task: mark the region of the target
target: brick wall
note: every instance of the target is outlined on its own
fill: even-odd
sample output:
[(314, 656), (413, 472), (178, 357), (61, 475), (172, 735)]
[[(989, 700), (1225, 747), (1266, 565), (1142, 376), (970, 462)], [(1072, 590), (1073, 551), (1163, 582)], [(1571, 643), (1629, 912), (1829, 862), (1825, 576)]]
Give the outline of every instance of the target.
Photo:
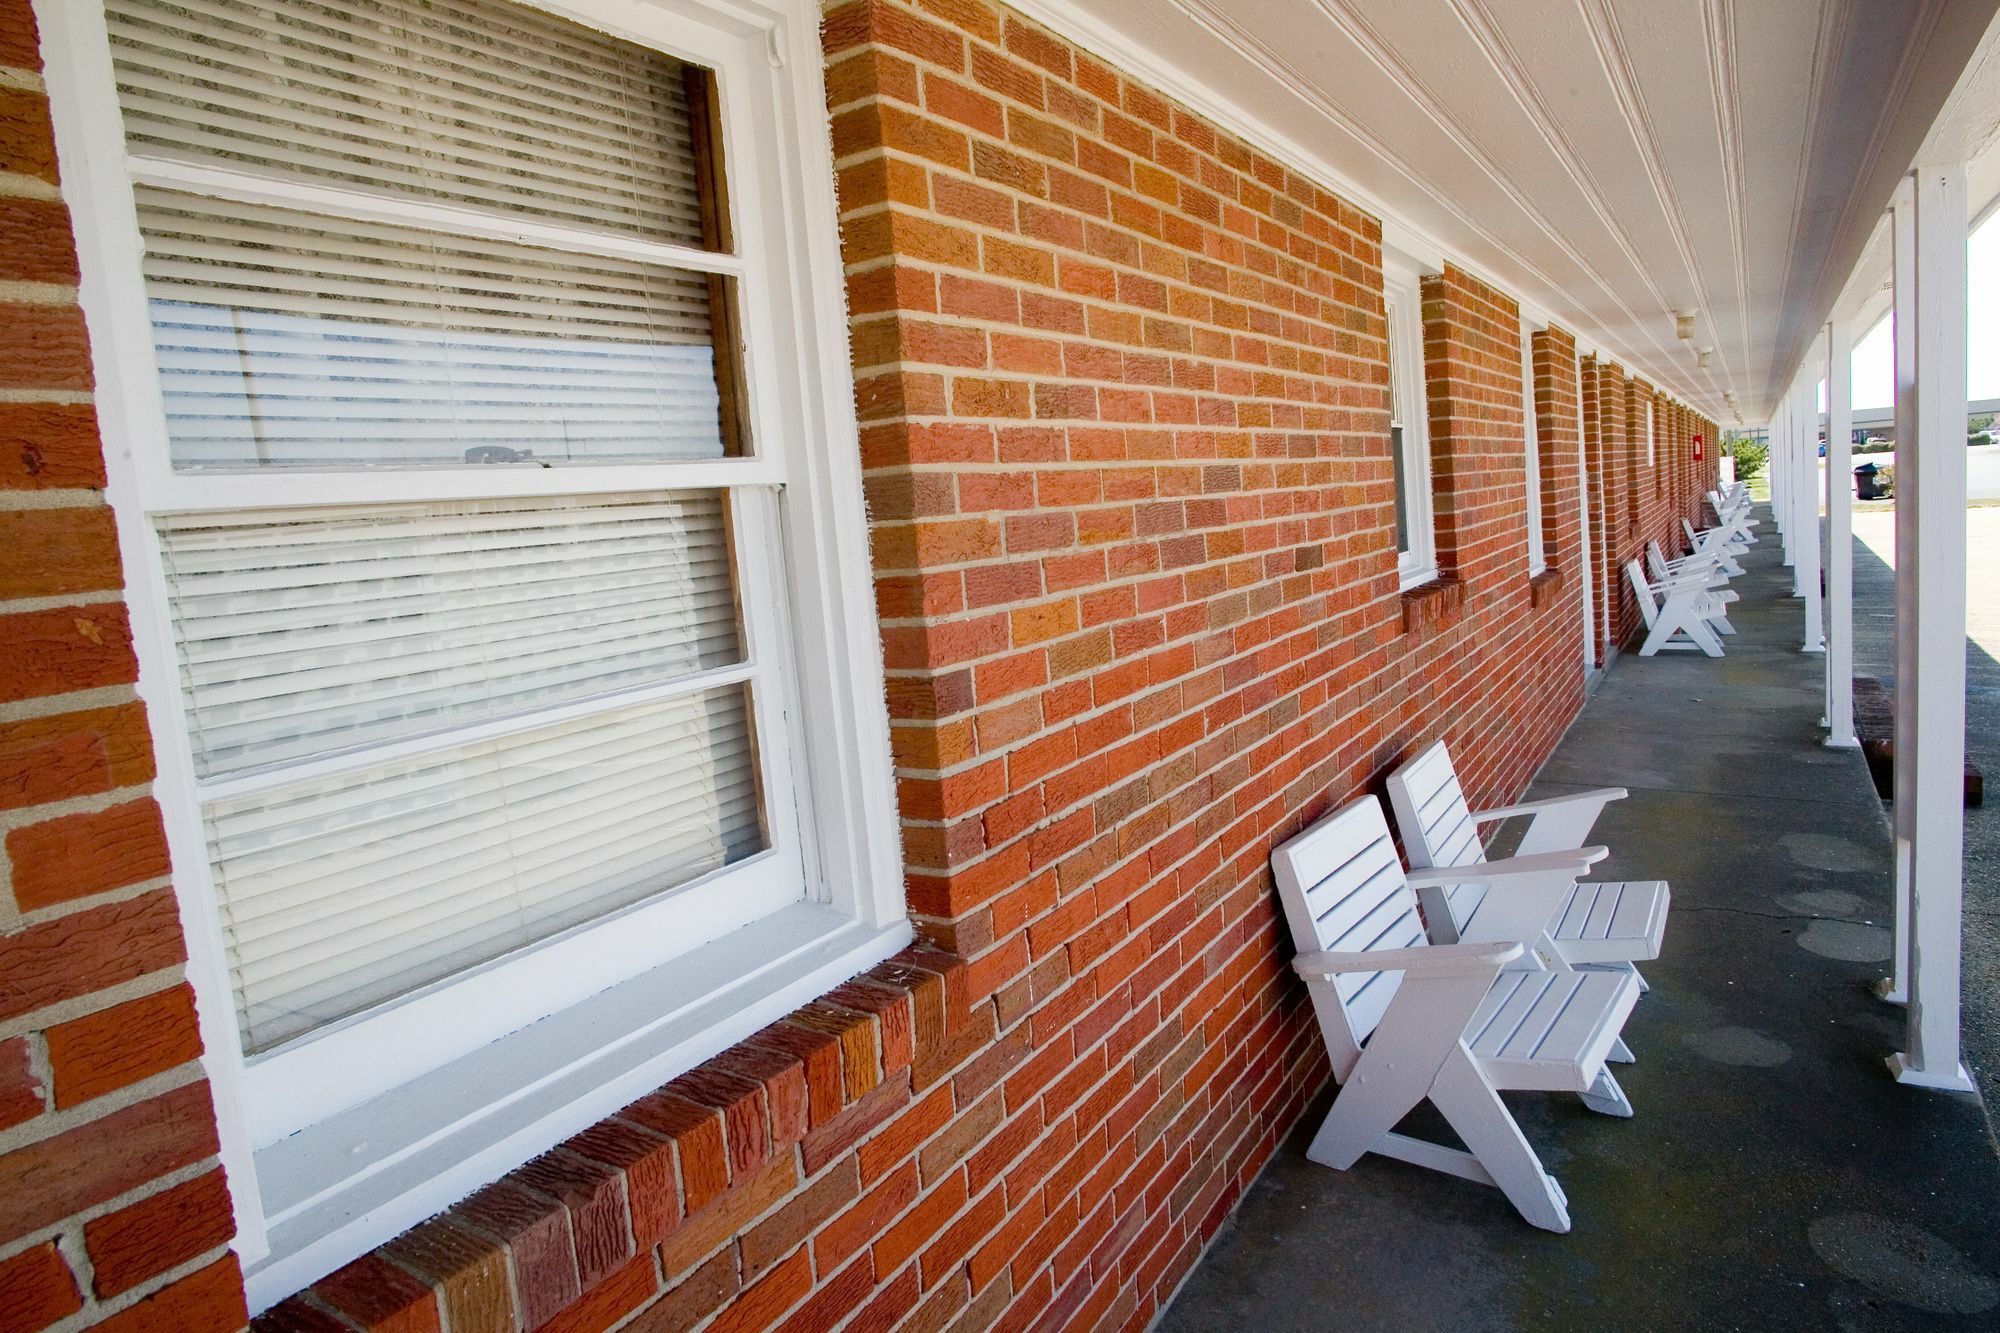
[(60, 195), (33, 20), (26, 0), (0, 0), (0, 548), (8, 552), (0, 584), (0, 844), (7, 888), (0, 896), (0, 1328), (100, 1325), (106, 1329), (239, 1328), (245, 1316), (236, 1263), (226, 1247), (233, 1230), (191, 996), (182, 976), (183, 944), (158, 811), (150, 793), (153, 763), (121, 588), (122, 573), (92, 402), (92, 380), (67, 214)]
[[(1580, 705), (1581, 457), (1608, 500), (1600, 562), (1632, 549), (1630, 382), (1588, 357), (1578, 432), (1575, 340), (1557, 327), (1533, 337), (1533, 386), (1523, 386), (1518, 308), (1507, 295), (1454, 267), (1423, 285), (1428, 401), (1444, 580), (1406, 594), (1397, 588), (1379, 225), (1367, 215), (1016, 15), (978, 0), (854, 0), (826, 13), (825, 44), (862, 438), (911, 910), (926, 940), (259, 1317), (266, 1331), (1144, 1327), (1327, 1077), (1268, 883), (1269, 847), (1443, 735), (1479, 801), (1518, 795)], [(11, 892), (0, 904), (0, 1292), (0, 1327), (234, 1328), (243, 1314), (214, 1139), (132, 675), (66, 234), (23, 0), (0, 0), (5, 331), (0, 349), (0, 526), (39, 558), (3, 576), (15, 652), (0, 689), (0, 791)], [(1547, 571), (1527, 575), (1523, 388), (1538, 414)]]

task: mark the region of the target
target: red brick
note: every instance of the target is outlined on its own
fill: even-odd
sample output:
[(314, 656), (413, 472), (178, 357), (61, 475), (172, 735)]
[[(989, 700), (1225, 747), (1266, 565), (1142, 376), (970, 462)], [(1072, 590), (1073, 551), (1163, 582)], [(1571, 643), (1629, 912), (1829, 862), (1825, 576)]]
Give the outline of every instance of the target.
[(0, 403), (0, 490), (101, 489), (105, 484), (103, 457), (93, 408), (88, 404)]
[(0, 809), (10, 809), (96, 793), (149, 780), (153, 774), (151, 748), (143, 708), (136, 703), (119, 707), (37, 717), (0, 725)]
[(199, 1057), (201, 1045), (191, 989), (184, 984), (51, 1027), (46, 1034), (57, 1107), (68, 1108)]
[(655, 1093), (620, 1111), (620, 1118), (669, 1138), (674, 1142), (685, 1209), (691, 1216), (729, 1187), (730, 1171), (722, 1113), (668, 1094)]
[[(124, 606), (98, 604), (0, 616), (0, 639), (10, 644), (10, 652), (0, 664), (0, 702), (133, 682), (137, 674), (129, 625)], [(0, 364), (4, 364), (6, 349), (0, 346)], [(6, 318), (5, 308), (0, 308), (0, 322)]]
[(0, 6), (0, 65), (23, 70), (37, 71), (42, 68), (33, 5), (16, 2)]
[(16, 172), (53, 183), (58, 179), (53, 135), (46, 98), (41, 92), (19, 87), (0, 88), (0, 171)]
[(221, 1171), (213, 1171), (85, 1224), (84, 1241), (92, 1264), (94, 1292), (101, 1298), (113, 1297), (229, 1241), (235, 1232), (231, 1200)]
[[(0, 301), (0, 389), (20, 389), (84, 391), (94, 387), (89, 351), (82, 314), (75, 306)], [(6, 154), (7, 101), (16, 95), (0, 88), (0, 158)]]
[(22, 929), (12, 936), (0, 937), (0, 1018), (10, 1018), (61, 1000), (83, 995), (184, 961), (178, 914), (171, 890), (159, 889), (136, 898), (87, 909)]
[(747, 1289), (708, 1326), (709, 1333), (749, 1333), (769, 1327), (781, 1315), (810, 1291), (812, 1284), (811, 1266), (805, 1251), (802, 1247), (794, 1255)]
[(568, 1211), (555, 1201), (505, 1180), (479, 1190), (445, 1214), (453, 1224), (505, 1245), (510, 1258), (519, 1318), (528, 1329), (538, 1327), (577, 1299), (582, 1293)]
[(318, 1301), (372, 1333), (440, 1333), (442, 1326), (437, 1296), (432, 1287), (408, 1272), (373, 1254), (365, 1255), (315, 1283), (311, 1291)]
[(41, 1114), (44, 1108), (44, 1091), (41, 1080), (31, 1066), (28, 1039), (23, 1036), (0, 1042), (0, 1129), (6, 1129)]
[(14, 897), (23, 912), (45, 908), (168, 874), (168, 854), (159, 809), (150, 796), (99, 811), (65, 816), (10, 831), (5, 846), (13, 867)]
[(435, 1218), (394, 1239), (379, 1250), (378, 1255), (434, 1288), (445, 1317), (445, 1326), (452, 1330), (511, 1330), (518, 1327), (505, 1248), (497, 1242), (456, 1227), (444, 1218)]
[(247, 1312), (236, 1257), (227, 1255), (96, 1325), (100, 1333), (187, 1333), (191, 1330), (240, 1330), (247, 1323)]
[(587, 1291), (625, 1263), (634, 1253), (622, 1171), (560, 1150), (535, 1159), (510, 1174), (510, 1180), (560, 1202), (569, 1215), (577, 1272), (583, 1290)]
[(163, 1174), (217, 1153), (215, 1121), (206, 1083), (196, 1082), (0, 1155), (0, 1243), (44, 1227), (138, 1187)]
[(642, 1306), (660, 1290), (652, 1255), (644, 1254), (618, 1268), (584, 1296), (541, 1327), (536, 1333), (602, 1333)]
[(563, 1143), (564, 1150), (614, 1168), (623, 1174), (634, 1244), (642, 1249), (658, 1243), (683, 1214), (671, 1139), (612, 1119), (593, 1127)]
[(123, 582), (113, 515), (108, 505), (89, 505), (0, 511), (0, 548), (13, 552), (33, 552), (33, 559), (13, 559), (0, 564), (0, 598), (46, 598), (117, 589)]
[[(0, 278), (18, 281), (73, 285), (79, 280), (68, 212), (59, 201), (15, 197), (0, 199)], [(0, 26), (0, 45), (5, 43), (5, 29)]]
[(81, 1309), (82, 1301), (77, 1284), (53, 1242), (33, 1247), (0, 1262), (0, 1333), (36, 1333)]

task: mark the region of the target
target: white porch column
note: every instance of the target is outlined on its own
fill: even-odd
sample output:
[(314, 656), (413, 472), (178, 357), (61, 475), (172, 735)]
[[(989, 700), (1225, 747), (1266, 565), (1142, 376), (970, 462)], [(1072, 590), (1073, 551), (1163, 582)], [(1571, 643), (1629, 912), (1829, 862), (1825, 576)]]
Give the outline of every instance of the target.
[(1778, 398), (1778, 410), (1771, 415), (1765, 447), (1770, 451), (1770, 517), (1778, 526), (1778, 548), (1786, 566), (1792, 565), (1792, 394), (1787, 392)]
[[(1914, 486), (1907, 490), (1898, 485), (1893, 516), (1895, 550), (1893, 646), (1894, 686), (1892, 736), (1899, 750), (1892, 774), (1892, 827), (1895, 846), (1895, 915), (1891, 974), (1878, 985), (1878, 993), (1893, 1003), (1907, 1004), (1910, 992), (1910, 964), (1912, 947), (1910, 846), (1913, 806), (1913, 764), (1901, 754), (1902, 734), (1914, 712), (1916, 623), (1902, 613), (1914, 594), (1919, 497)], [(1900, 457), (1915, 458), (1908, 445), (1915, 435), (1915, 362), (1916, 300), (1914, 218), (1906, 180), (1891, 207), (1892, 263), (1892, 351), (1894, 431)]]
[(1843, 318), (1828, 323), (1826, 503), (1827, 513), (1827, 622), (1826, 651), (1828, 747), (1858, 747), (1854, 728), (1852, 682), (1853, 670), (1851, 408), (1851, 325)]
[[(1898, 568), (1899, 682), (1909, 672), (1914, 708), (1897, 719), (1897, 765), (1910, 765), (1909, 845), (1911, 951), (1907, 1049), (1888, 1061), (1900, 1082), (1968, 1091), (1974, 1086), (1960, 1061), (1960, 1020), (1966, 585), (1967, 195), (1963, 163), (1921, 166), (1914, 174), (1914, 433), (1898, 440), (1897, 497), (1918, 497), (1922, 522), (1913, 524), (1909, 569)], [(1914, 633), (1914, 659), (1904, 665), (1900, 630), (1907, 617)]]
[(1795, 594), (1803, 599), (1802, 651), (1815, 654), (1823, 651), (1820, 506), (1817, 445), (1818, 417), (1816, 403), (1817, 377), (1810, 369), (1802, 368), (1793, 386), (1795, 458), (1799, 461), (1795, 491), (1797, 538), (1795, 542)]

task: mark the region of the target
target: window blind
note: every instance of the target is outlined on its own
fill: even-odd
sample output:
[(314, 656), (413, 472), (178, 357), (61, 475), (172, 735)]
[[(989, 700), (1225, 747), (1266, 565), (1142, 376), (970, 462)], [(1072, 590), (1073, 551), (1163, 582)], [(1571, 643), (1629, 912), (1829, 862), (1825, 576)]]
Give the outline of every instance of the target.
[(209, 809), (210, 850), (245, 1050), (256, 1052), (662, 892), (762, 848), (749, 713), (743, 687), (732, 686), (613, 712), (213, 805)]
[(278, 208), (218, 203), (144, 188), (138, 191), (147, 283), (172, 458), (181, 467), (425, 465), (511, 461), (619, 461), (720, 457), (725, 453), (707, 276), (682, 270), (358, 221), (336, 224)]
[(725, 511), (721, 493), (705, 491), (574, 499), (474, 501), (172, 517), (162, 523), (162, 542), (197, 773), (205, 778), (467, 725), (679, 677), (742, 660)]
[(256, 167), (262, 171), (510, 211), (658, 240), (701, 245), (703, 233), (684, 66), (664, 54), (522, 6), (448, 0), (109, 0), (107, 15), (129, 146), (135, 152)]

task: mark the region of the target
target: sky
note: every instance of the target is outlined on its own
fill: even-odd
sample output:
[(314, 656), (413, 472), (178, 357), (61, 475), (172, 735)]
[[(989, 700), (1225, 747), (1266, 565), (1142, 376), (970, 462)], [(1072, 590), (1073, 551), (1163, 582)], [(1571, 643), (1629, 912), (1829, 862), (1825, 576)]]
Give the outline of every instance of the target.
[[(1969, 238), (1968, 271), (1969, 307), (1968, 350), (1968, 399), (1977, 400), (2000, 397), (2000, 212), (1996, 212)], [(1855, 409), (1886, 407), (1893, 402), (1893, 365), (1890, 322), (1886, 317), (1854, 346), (1851, 363), (1852, 405)], [(1819, 386), (1819, 407), (1825, 409), (1825, 381)]]

